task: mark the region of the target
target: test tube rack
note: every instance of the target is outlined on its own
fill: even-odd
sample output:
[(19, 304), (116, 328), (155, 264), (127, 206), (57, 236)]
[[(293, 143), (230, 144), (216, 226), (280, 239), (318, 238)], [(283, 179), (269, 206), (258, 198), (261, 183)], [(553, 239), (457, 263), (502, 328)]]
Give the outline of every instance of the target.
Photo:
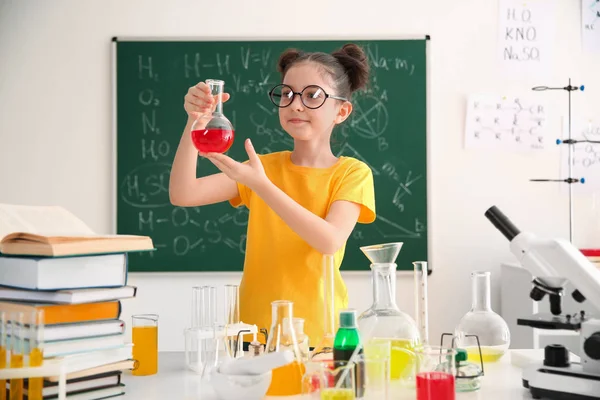
[(67, 375), (76, 372), (85, 370), (96, 367), (104, 363), (93, 357), (90, 357), (88, 353), (78, 353), (66, 356), (44, 359), (43, 365), (36, 367), (6, 368), (0, 370), (0, 379), (22, 379), (29, 378), (58, 376), (58, 400), (66, 400), (66, 387)]
[(58, 400), (66, 400), (66, 378), (67, 374), (79, 370), (88, 369), (86, 368), (82, 368), (70, 369), (67, 361), (63, 358), (57, 358), (44, 360), (43, 366), (35, 367), (9, 368), (0, 369), (0, 379), (7, 379), (5, 380), (17, 379), (34, 378), (55, 376), (59, 376), (58, 385)]
[[(556, 182), (567, 183), (569, 186), (569, 239), (572, 244), (573, 242), (574, 223), (573, 212), (573, 184), (578, 183), (584, 184), (586, 179), (582, 177), (578, 178), (573, 177), (572, 167), (573, 165), (573, 145), (582, 141), (580, 140), (572, 139), (571, 124), (571, 93), (574, 91), (584, 91), (585, 87), (584, 85), (578, 86), (573, 86), (571, 82), (571, 78), (569, 78), (568, 86), (560, 87), (537, 86), (532, 88), (533, 91), (563, 90), (567, 92), (568, 96), (568, 138), (563, 140), (559, 139), (556, 141), (557, 145), (563, 144), (569, 146), (568, 155), (568, 177), (565, 179), (529, 179), (533, 182)], [(586, 142), (588, 140), (582, 140)]]
[[(259, 331), (257, 326), (239, 322), (241, 323), (227, 325), (221, 330), (215, 334), (214, 329), (210, 327), (198, 328), (188, 328), (184, 330), (185, 340), (185, 358), (187, 367), (196, 372), (201, 373), (201, 367), (199, 354), (193, 357), (193, 352), (200, 352), (201, 348), (200, 344), (204, 340), (208, 340), (217, 338), (222, 339), (229, 337), (238, 337), (252, 334), (255, 342)], [(192, 362), (192, 358), (195, 358), (196, 362)]]

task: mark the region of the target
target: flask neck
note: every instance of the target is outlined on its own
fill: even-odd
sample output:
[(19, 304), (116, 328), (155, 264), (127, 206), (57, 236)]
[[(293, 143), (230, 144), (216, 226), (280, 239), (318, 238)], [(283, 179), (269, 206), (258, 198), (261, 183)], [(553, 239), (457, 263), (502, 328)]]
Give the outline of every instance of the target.
[(372, 273), (373, 295), (373, 308), (378, 309), (397, 309), (396, 300), (396, 263), (376, 263), (371, 265)]
[(223, 106), (222, 97), (224, 90), (224, 82), (220, 80), (207, 80), (206, 82), (210, 89), (211, 93), (216, 99), (216, 105), (215, 109), (214, 114), (221, 115), (223, 114)]
[(472, 284), (472, 311), (491, 311), (491, 289), (490, 280), (491, 272), (474, 272), (471, 274)]

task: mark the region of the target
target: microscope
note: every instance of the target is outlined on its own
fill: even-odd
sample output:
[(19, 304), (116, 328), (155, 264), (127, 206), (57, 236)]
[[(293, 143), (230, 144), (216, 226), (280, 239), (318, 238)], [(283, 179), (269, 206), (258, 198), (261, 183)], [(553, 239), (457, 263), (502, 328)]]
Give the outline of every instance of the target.
[(570, 361), (568, 349), (561, 345), (546, 346), (544, 361), (525, 367), (522, 373), (522, 385), (529, 390), (533, 398), (539, 399), (584, 400), (600, 399), (600, 319), (591, 318), (582, 311), (573, 315), (562, 315), (561, 301), (566, 283), (570, 282), (575, 289), (570, 295), (578, 302), (588, 301), (600, 308), (600, 270), (591, 263), (583, 254), (567, 240), (541, 238), (529, 232), (521, 232), (495, 205), (484, 212), (489, 221), (508, 239), (511, 252), (516, 256), (521, 266), (528, 270), (534, 276), (530, 297), (535, 301), (540, 301), (547, 296), (550, 303), (550, 313), (538, 313), (530, 317), (517, 319), (517, 324), (541, 329), (564, 329), (578, 332), (580, 336), (580, 363)]

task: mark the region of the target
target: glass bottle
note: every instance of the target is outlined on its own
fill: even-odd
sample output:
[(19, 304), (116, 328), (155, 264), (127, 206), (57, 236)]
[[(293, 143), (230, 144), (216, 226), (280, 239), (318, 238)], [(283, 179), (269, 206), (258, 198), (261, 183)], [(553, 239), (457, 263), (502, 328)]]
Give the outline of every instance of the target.
[[(505, 320), (491, 309), (491, 294), (490, 283), (491, 273), (486, 271), (475, 271), (471, 273), (472, 293), (472, 309), (462, 317), (455, 330), (456, 345), (466, 350), (468, 354), (468, 360), (475, 363), (484, 362), (494, 362), (500, 359), (508, 349), (510, 344), (510, 332)], [(479, 350), (481, 345), (481, 357)]]
[[(302, 390), (302, 378), (304, 374), (304, 362), (306, 361), (301, 354), (295, 332), (292, 325), (293, 317), (293, 302), (284, 300), (279, 300), (272, 303), (272, 321), (265, 349), (266, 353), (289, 350), (293, 352), (295, 360), (287, 365), (273, 369), (271, 382), (267, 394), (269, 396), (284, 396), (301, 394)], [(288, 326), (284, 328), (287, 323)]]
[(391, 381), (402, 380), (409, 383), (414, 381), (414, 348), (421, 343), (418, 327), (414, 319), (404, 312), (400, 310), (396, 303), (396, 267), (395, 261), (403, 243), (389, 243), (378, 245), (360, 247), (363, 252), (371, 262), (373, 294), (373, 305), (361, 314), (358, 321), (359, 329), (364, 342), (376, 342), (387, 341), (391, 342), (390, 367), (390, 377)]
[(334, 281), (334, 256), (326, 254), (322, 258), (323, 282), (323, 336), (313, 350), (311, 357), (312, 360), (333, 360), (333, 346), (336, 329), (335, 320)]
[(356, 398), (362, 398), (364, 395), (365, 376), (364, 365), (352, 359), (355, 351), (359, 354), (363, 354), (361, 339), (357, 326), (356, 310), (341, 310), (339, 320), (339, 328), (335, 336), (333, 353), (334, 359), (334, 364), (336, 368), (346, 366), (350, 362), (357, 362), (354, 368), (355, 386)]
[(223, 101), (222, 101), (224, 85), (224, 80), (207, 79), (206, 83), (216, 101), (214, 112), (199, 115), (192, 125), (191, 130), (191, 135), (192, 141), (196, 149), (201, 153), (207, 153), (211, 152), (224, 153), (230, 148), (234, 140), (234, 129), (232, 123), (223, 115)]
[[(472, 363), (467, 361), (468, 355), (465, 349), (456, 349), (455, 360), (456, 379), (455, 384), (455, 388), (456, 392), (469, 392), (479, 390), (481, 386), (481, 378), (483, 375), (483, 371), (479, 364)], [(445, 361), (436, 367), (436, 371), (444, 371), (448, 369), (449, 361)]]

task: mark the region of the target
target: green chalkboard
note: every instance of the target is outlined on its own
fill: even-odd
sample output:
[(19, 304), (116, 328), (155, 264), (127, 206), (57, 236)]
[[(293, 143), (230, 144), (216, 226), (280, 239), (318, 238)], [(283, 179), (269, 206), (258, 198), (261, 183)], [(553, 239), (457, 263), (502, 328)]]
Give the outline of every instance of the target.
[[(225, 203), (196, 208), (181, 208), (170, 205), (168, 190), (170, 169), (186, 120), (183, 99), (189, 87), (208, 78), (222, 79), (232, 97), (224, 106), (224, 112), (236, 128), (236, 141), (228, 154), (239, 161), (247, 159), (242, 143), (244, 138), (251, 137), (258, 153), (291, 150), (293, 142), (280, 127), (277, 112), (268, 99), (268, 91), (281, 80), (276, 68), (278, 56), (287, 48), (294, 47), (309, 51), (331, 52), (348, 41), (280, 41), (211, 41), (175, 39), (114, 38), (113, 42), (116, 164), (115, 169), (115, 217), (117, 233), (150, 235), (158, 251), (130, 255), (130, 271), (241, 271), (243, 266), (248, 209), (236, 209)], [(400, 241), (405, 243), (397, 261), (399, 271), (412, 269), (412, 261), (428, 261), (427, 224), (428, 220), (427, 173), (428, 84), (427, 73), (427, 50), (429, 37), (419, 39), (351, 40), (365, 48), (371, 64), (372, 78), (368, 89), (354, 96), (354, 112), (348, 120), (334, 131), (334, 151), (339, 155), (353, 156), (366, 162), (372, 169), (375, 181), (377, 220), (369, 225), (358, 224), (348, 243), (342, 270), (369, 270), (369, 263), (358, 247), (364, 245)], [(204, 174), (218, 171), (208, 160), (199, 159), (198, 168)]]

